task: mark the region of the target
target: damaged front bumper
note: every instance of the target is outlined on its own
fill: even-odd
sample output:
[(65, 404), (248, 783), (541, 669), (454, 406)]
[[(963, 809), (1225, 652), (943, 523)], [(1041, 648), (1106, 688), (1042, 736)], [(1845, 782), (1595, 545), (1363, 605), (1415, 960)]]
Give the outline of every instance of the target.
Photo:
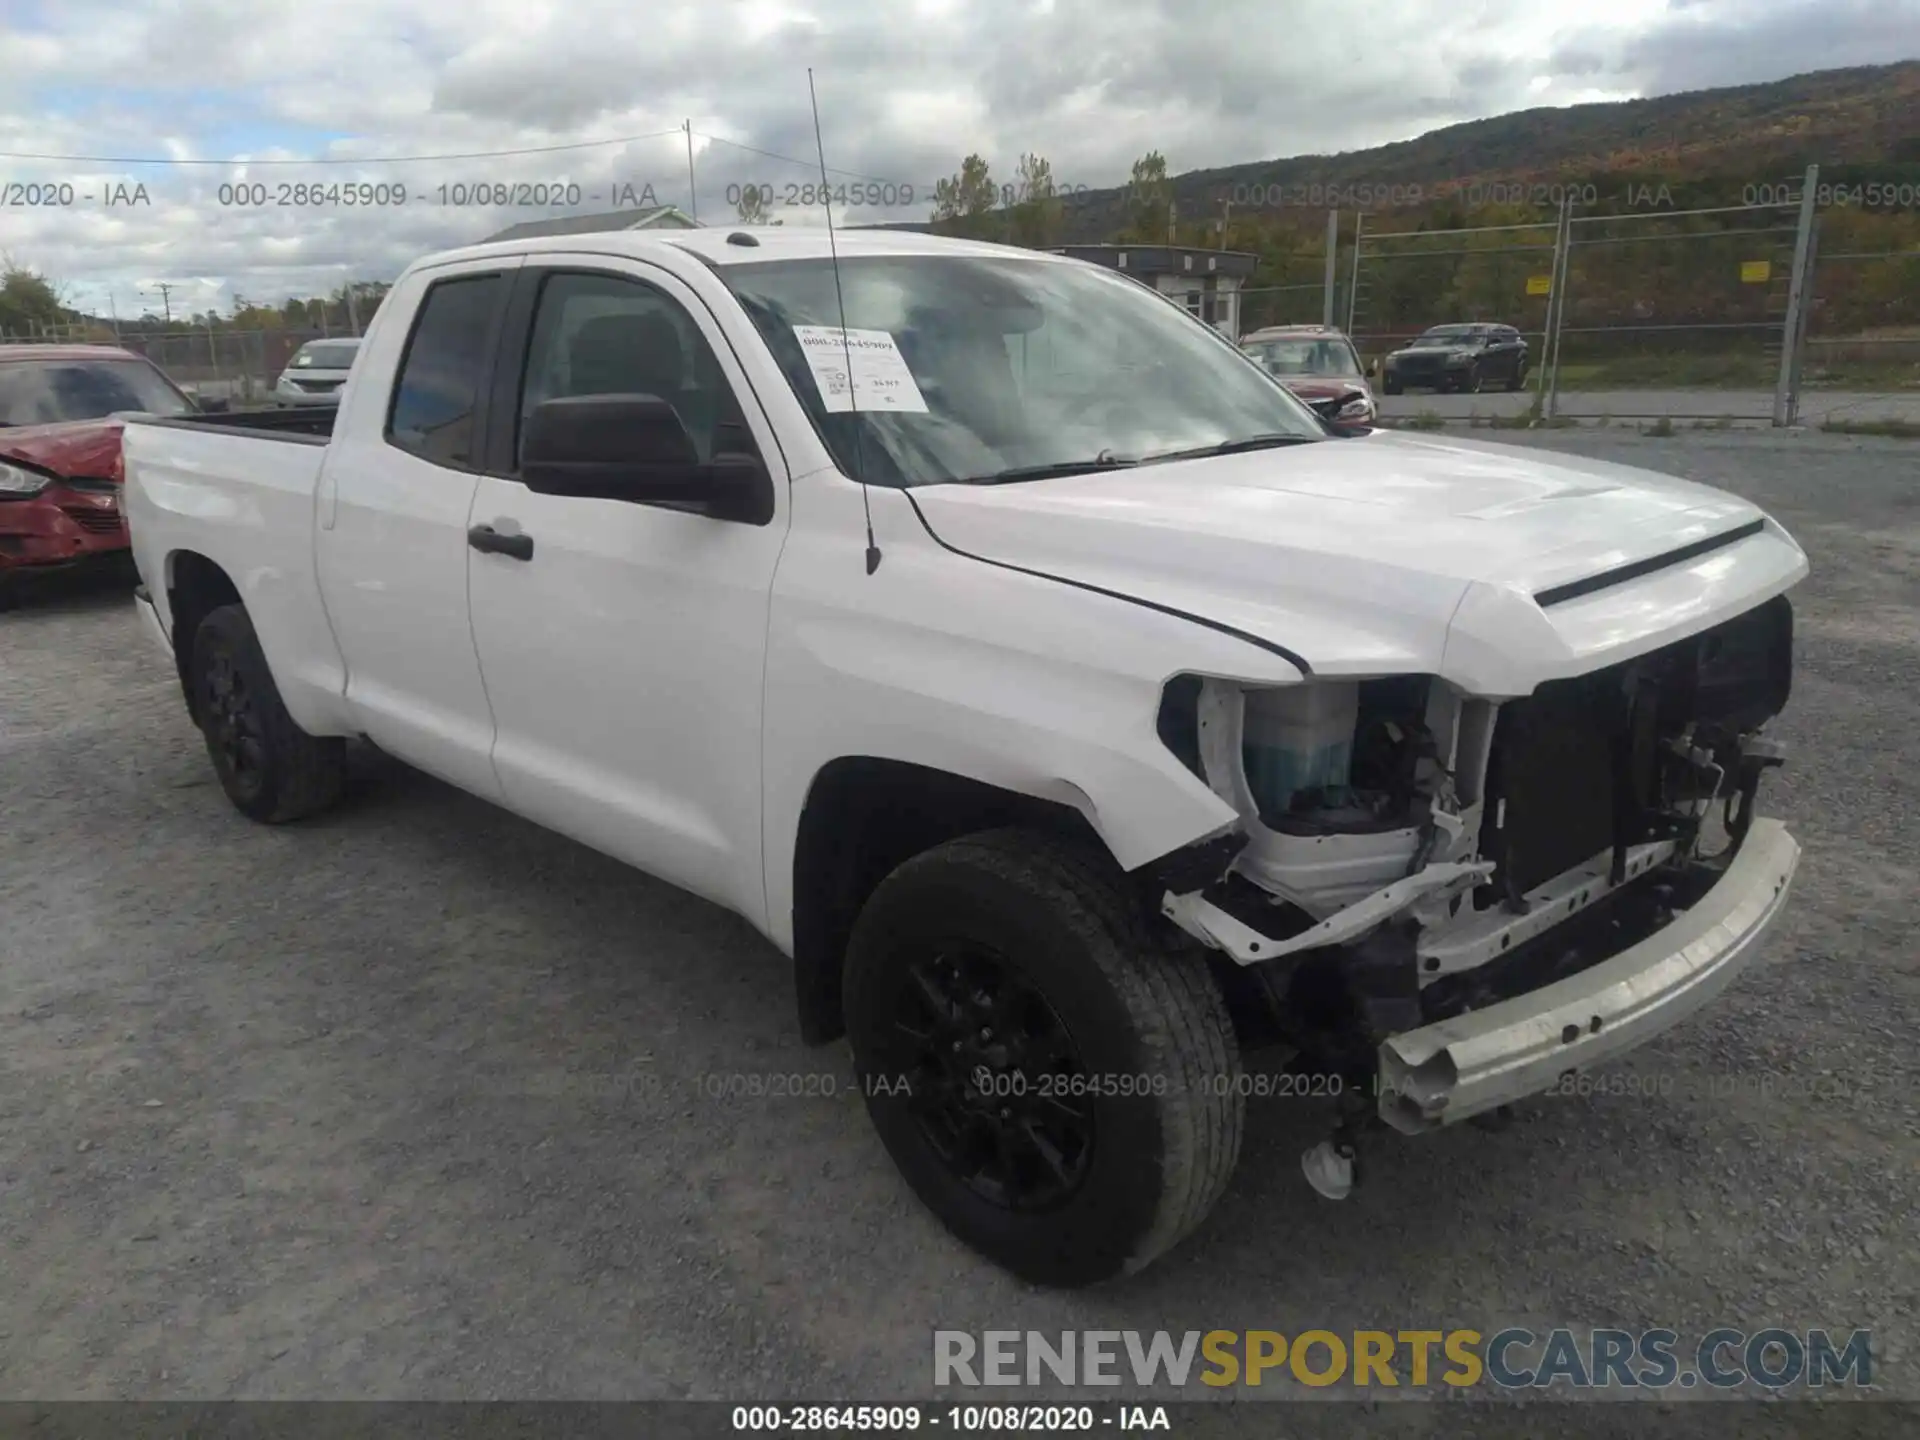
[(1379, 1113), (1385, 1122), (1403, 1133), (1416, 1133), (1457, 1122), (1547, 1089), (1568, 1072), (1587, 1069), (1646, 1042), (1709, 1002), (1753, 961), (1763, 938), (1781, 913), (1800, 858), (1800, 847), (1779, 821), (1757, 818), (1722, 877), (1688, 909), (1641, 942), (1570, 977), (1482, 1008), (1386, 1038), (1378, 1050)]

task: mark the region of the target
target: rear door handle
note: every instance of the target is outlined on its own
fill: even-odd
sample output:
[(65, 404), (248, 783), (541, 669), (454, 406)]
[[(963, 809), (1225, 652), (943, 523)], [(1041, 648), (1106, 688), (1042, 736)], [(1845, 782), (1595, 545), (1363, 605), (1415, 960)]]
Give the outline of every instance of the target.
[(471, 547), (482, 552), (499, 554), (524, 561), (532, 559), (534, 551), (533, 537), (523, 534), (504, 534), (485, 524), (472, 526), (468, 532), (468, 540)]

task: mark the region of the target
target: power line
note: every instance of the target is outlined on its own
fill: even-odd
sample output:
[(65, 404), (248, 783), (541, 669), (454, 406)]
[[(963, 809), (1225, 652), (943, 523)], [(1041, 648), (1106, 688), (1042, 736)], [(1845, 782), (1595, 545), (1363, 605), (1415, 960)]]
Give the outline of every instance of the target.
[[(817, 168), (817, 161), (789, 156), (701, 132), (692, 132), (700, 138), (754, 154), (811, 169)], [(826, 170), (830, 173), (852, 178), (891, 184), (910, 184), (892, 178), (826, 166)]]
[(225, 159), (83, 155), (0, 151), (0, 159), (152, 166), (194, 166), (269, 165), (292, 166), (351, 165), (364, 166), (515, 157), (630, 144), (653, 139), (681, 136), (687, 132), (678, 127), (670, 130), (642, 135), (489, 151), (423, 155), (312, 158), (308, 159), (231, 158)]

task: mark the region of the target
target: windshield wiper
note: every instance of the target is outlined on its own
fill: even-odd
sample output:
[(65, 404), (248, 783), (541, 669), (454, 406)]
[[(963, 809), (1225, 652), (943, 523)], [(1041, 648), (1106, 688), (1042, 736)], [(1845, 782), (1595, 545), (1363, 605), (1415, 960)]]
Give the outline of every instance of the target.
[(1070, 476), (1132, 466), (1141, 462), (1133, 459), (1114, 456), (1108, 451), (1090, 459), (1013, 468), (980, 476), (962, 477), (958, 483), (979, 484), (998, 484)]
[(1228, 455), (1238, 453), (1315, 442), (1317, 437), (1288, 433), (1275, 432), (1242, 437), (1204, 446), (1157, 453), (1143, 458), (1149, 462)]

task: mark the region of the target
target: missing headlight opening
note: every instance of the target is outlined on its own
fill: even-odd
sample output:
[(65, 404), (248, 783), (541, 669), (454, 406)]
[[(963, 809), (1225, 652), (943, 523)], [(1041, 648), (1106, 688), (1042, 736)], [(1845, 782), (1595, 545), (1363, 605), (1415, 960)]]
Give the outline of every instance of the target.
[[(1791, 683), (1792, 613), (1784, 595), (1706, 631), (1609, 667), (1543, 684), (1526, 697), (1471, 697), (1436, 675), (1312, 679), (1284, 688), (1184, 677), (1166, 687), (1158, 728), (1168, 747), (1237, 812), (1246, 841), (1225, 875), (1198, 889), (1162, 896), (1162, 912), (1183, 930), (1237, 962), (1249, 1028), (1280, 1038), (1317, 1064), (1347, 1073), (1355, 1097), (1377, 1093), (1380, 1047), (1391, 1037), (1543, 988), (1617, 956), (1675, 921), (1711, 890), (1747, 839), (1760, 777), (1785, 755), (1760, 729), (1785, 707)], [(1347, 1132), (1316, 1162), (1323, 1175), (1353, 1143)], [(1342, 1125), (1362, 1124), (1363, 1098)]]

